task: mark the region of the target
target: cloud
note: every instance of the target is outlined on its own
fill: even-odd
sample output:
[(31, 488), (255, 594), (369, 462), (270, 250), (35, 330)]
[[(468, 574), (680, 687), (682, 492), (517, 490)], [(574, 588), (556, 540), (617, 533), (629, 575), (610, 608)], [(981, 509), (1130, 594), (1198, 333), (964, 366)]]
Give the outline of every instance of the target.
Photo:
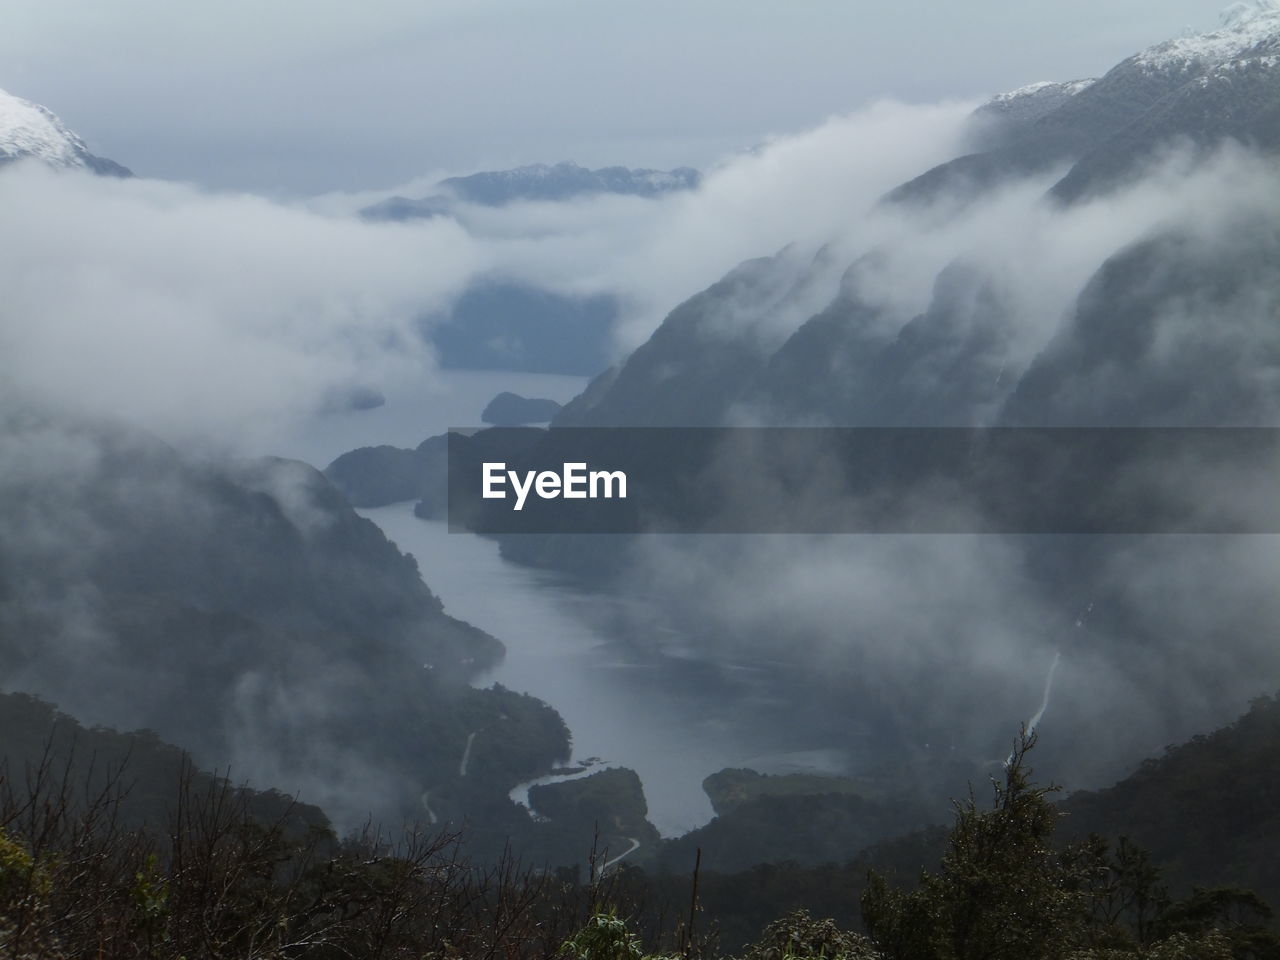
[(413, 328), (416, 316), (447, 301), (483, 263), (483, 253), (456, 224), (446, 221), (407, 229), (331, 217), (245, 195), (214, 194), (178, 184), (52, 173), (32, 164), (0, 173), (0, 201), (8, 212), (0, 228), (0, 339), (5, 382), (11, 391), (47, 404), (70, 404), (133, 421), (171, 437), (206, 436), (230, 443), (242, 442), (275, 421), (311, 412), (330, 387), (372, 382), (429, 364), (430, 356)]
[(743, 260), (770, 255), (790, 243), (811, 253), (857, 226), (878, 198), (902, 180), (905, 171), (920, 171), (955, 155), (972, 102), (914, 105), (883, 101), (794, 135), (774, 137), (750, 152), (731, 157), (707, 173), (699, 190), (670, 194), (657, 201), (607, 196), (557, 204), (527, 203), (497, 209), (465, 206), (458, 216), (472, 234), (493, 244), (495, 260), (506, 274), (572, 293), (612, 293), (622, 296), (627, 310), (617, 332), (619, 357), (640, 344), (675, 305), (708, 286)]
[[(966, 759), (993, 758), (1040, 703), (1049, 666), (1061, 652), (1051, 705), (1041, 725), (1051, 775), (1075, 786), (1104, 784), (1165, 745), (1233, 719), (1280, 668), (1280, 651), (1267, 642), (1274, 620), (1275, 537), (1165, 537), (1112, 538), (924, 536), (641, 538), (625, 578), (701, 629), (706, 649), (732, 656), (768, 657), (797, 667), (853, 731), (893, 726), (895, 737), (952, 745)], [(1055, 174), (1024, 180), (960, 205), (952, 198), (927, 209), (875, 208), (833, 240), (850, 259), (873, 253), (845, 282), (879, 309), (879, 343), (890, 344), (906, 324), (929, 310), (948, 337), (964, 338), (967, 324), (997, 322), (1002, 332), (966, 363), (1007, 369), (1007, 391), (1043, 353), (1075, 340), (1083, 352), (1074, 373), (1082, 397), (1063, 394), (1066, 409), (1111, 411), (1108, 425), (1151, 425), (1151, 419), (1126, 420), (1127, 403), (1149, 390), (1158, 424), (1280, 423), (1280, 392), (1275, 389), (1276, 232), (1280, 203), (1274, 160), (1230, 143), (1209, 154), (1174, 144), (1115, 192), (1065, 207), (1045, 196)], [(1173, 479), (1181, 496), (1213, 483), (1186, 511), (1233, 517), (1262, 502), (1274, 468), (1224, 485), (1225, 465), (1214, 463), (1202, 482), (1186, 464), (1171, 475), (1166, 463), (1153, 476)], [(995, 292), (976, 309), (940, 310), (949, 295), (934, 278), (959, 261)], [(1090, 343), (1075, 331), (1077, 302), (1106, 262), (1112, 264), (1114, 290), (1151, 312), (1138, 317), (1119, 299), (1090, 305)], [(949, 387), (947, 367), (924, 371), (904, 397), (929, 397)], [(1131, 267), (1131, 257), (1154, 244), (1173, 250), (1157, 277)], [(1137, 353), (1123, 356), (1113, 344), (1146, 318), (1152, 324)], [(741, 486), (738, 494), (771, 498), (778, 492)], [(796, 510), (812, 506), (801, 491), (789, 491)], [(737, 318), (741, 328), (760, 322), (746, 307)], [(994, 402), (979, 412), (993, 418), (1001, 408)], [(1103, 362), (1108, 376), (1089, 378)], [(838, 390), (835, 374), (823, 386)]]
[(912, 107), (883, 103), (729, 160), (708, 175), (702, 189), (654, 201), (608, 196), (567, 203), (518, 204), (499, 209), (465, 206), (459, 216), (404, 224), (365, 224), (349, 214), (362, 195), (324, 197), (305, 205), (143, 179), (121, 181), (47, 171), (33, 164), (14, 165), (0, 174), (0, 199), (8, 213), (0, 228), (0, 340), (8, 389), (44, 403), (72, 403), (144, 425), (168, 437), (201, 436), (227, 444), (252, 446), (312, 411), (327, 389), (430, 375), (431, 357), (416, 329), (421, 317), (445, 312), (450, 301), (481, 273), (511, 276), (565, 293), (615, 293), (628, 307), (618, 337), (620, 350), (636, 345), (672, 307), (742, 261), (793, 243), (812, 250), (857, 217), (906, 170), (929, 165), (952, 151), (967, 106)]
[(394, 181), (430, 166), (496, 167), (571, 159), (590, 164), (700, 165), (724, 147), (801, 126), (881, 95), (918, 99), (997, 92), (1033, 81), (1096, 74), (1145, 45), (1175, 34), (1188, 23), (1211, 24), (1219, 6), (1202, 0), (1149, 0), (1050, 7), (989, 2), (947, 7), (919, 2), (869, 8), (818, 0), (801, 17), (777, 3), (709, 0), (699, 4), (615, 2), (606, 7), (573, 0), (434, 0), (430, 3), (379, 0), (361, 7), (283, 0), (268, 7), (239, 1), (182, 9), (152, 0), (124, 0), (102, 10), (63, 0), (12, 0), (0, 52), (7, 73), (0, 82), (50, 104), (86, 135), (109, 141), (103, 153), (137, 170), (220, 184), (296, 191)]
[[(1229, 255), (1244, 216), (1278, 212), (1273, 171), (1246, 150), (1228, 146), (1208, 159), (1175, 149), (1124, 189), (1065, 209), (1045, 199), (1052, 175), (1015, 182), (974, 202), (907, 210), (876, 204), (887, 189), (954, 152), (970, 105), (880, 104), (724, 161), (697, 191), (652, 201), (608, 196), (563, 203), (461, 208), (457, 218), (400, 224), (366, 224), (348, 214), (357, 198), (327, 198), (307, 206), (147, 180), (114, 181), (20, 165), (0, 171), (0, 371), (8, 396), (123, 418), (173, 438), (199, 437), (232, 447), (255, 448), (313, 412), (333, 388), (429, 376), (432, 360), (416, 326), (423, 315), (441, 312), (476, 277), (500, 274), (569, 293), (616, 293), (627, 308), (617, 335), (619, 355), (645, 338), (669, 310), (743, 261), (791, 246), (796, 264), (816, 264), (809, 296), (784, 309), (726, 314), (723, 333), (754, 323), (776, 345), (848, 283), (879, 309), (884, 341), (932, 305), (938, 273), (960, 258), (994, 289), (1004, 333), (986, 359), (1008, 366), (1010, 385), (1070, 320), (1077, 296), (1105, 260), (1143, 240), (1175, 229)], [(634, 575), (738, 652), (751, 649), (799, 663), (866, 697), (867, 709), (935, 741), (939, 730), (965, 750), (993, 752), (1038, 705), (1053, 652), (1064, 651), (1044, 734), (1076, 739), (1079, 776), (1095, 777), (1154, 745), (1228, 717), (1280, 659), (1267, 644), (1271, 549), (1153, 555), (1135, 547), (1107, 561), (1121, 587), (1084, 642), (1073, 618), (1093, 597), (1046, 591), (1025, 544), (980, 538), (792, 538), (685, 543), (648, 540)], [(91, 471), (93, 458), (72, 440), (57, 438), (0, 459), (0, 485)], [(101, 644), (92, 596), (66, 607), (67, 658)], [(237, 694), (269, 715), (300, 709), (261, 678), (250, 677)], [(1223, 643), (1242, 654), (1239, 663), (1201, 646), (1223, 604), (1238, 612)], [(1169, 312), (1161, 349), (1205, 325), (1202, 306)], [(1149, 619), (1138, 644), (1123, 630), (1134, 611)], [(958, 324), (985, 321), (978, 308), (951, 317)], [(285, 477), (275, 493), (291, 507), (294, 489)], [(843, 277), (847, 265), (874, 252), (866, 267)], [(1151, 637), (1167, 628), (1168, 644), (1155, 646)]]

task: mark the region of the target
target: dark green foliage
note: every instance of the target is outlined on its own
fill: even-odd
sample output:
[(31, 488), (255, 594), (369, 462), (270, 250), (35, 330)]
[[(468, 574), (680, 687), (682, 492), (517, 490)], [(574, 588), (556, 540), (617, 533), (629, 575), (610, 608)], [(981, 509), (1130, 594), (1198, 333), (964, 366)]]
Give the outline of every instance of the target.
[(225, 779), (195, 769), (184, 751), (163, 741), (150, 729), (125, 733), (103, 728), (88, 729), (45, 702), (24, 694), (0, 694), (0, 792), (12, 808), (23, 794), (51, 802), (52, 793), (69, 783), (77, 787), (66, 799), (73, 813), (110, 798), (113, 816), (121, 827), (133, 829), (165, 823), (173, 813), (179, 783), (191, 794), (202, 795), (225, 790), (255, 821), (275, 824), (293, 835), (303, 835), (314, 829), (328, 832), (331, 823), (320, 809), (275, 791), (232, 786)]
[(873, 874), (861, 901), (867, 929), (888, 956), (897, 960), (1007, 958), (1011, 960), (1064, 956), (1070, 946), (1073, 923), (1081, 907), (1069, 873), (1064, 870), (1051, 842), (1058, 815), (1048, 800), (1049, 788), (1032, 787), (1023, 759), (1033, 740), (1021, 740), (1007, 766), (1004, 783), (994, 783), (994, 804), (990, 810), (982, 810), (973, 796), (956, 806), (956, 816), (939, 871), (925, 874), (914, 891), (895, 890), (879, 875)]
[(1124, 835), (1150, 852), (1180, 896), (1189, 892), (1194, 884), (1240, 885), (1253, 889), (1269, 902), (1280, 902), (1280, 806), (1275, 799), (1280, 795), (1280, 700), (1271, 695), (1254, 700), (1249, 711), (1227, 727), (1167, 749), (1163, 757), (1144, 762), (1134, 773), (1109, 789), (1074, 794), (1064, 802), (1064, 831), (1068, 837), (1080, 838), (1091, 832), (1113, 836)]
[(647, 806), (639, 777), (634, 771), (624, 768), (609, 768), (585, 777), (534, 786), (529, 791), (530, 803), (538, 815), (547, 819), (537, 824), (534, 834), (540, 841), (542, 849), (548, 857), (556, 851), (597, 849), (603, 855), (602, 863), (624, 855), (627, 864), (644, 864), (653, 861), (660, 844), (659, 832), (647, 820)]
[(122, 825), (120, 793), (107, 791), (79, 803), (80, 787), (46, 766), (34, 792), (0, 790), (0, 956), (19, 958), (250, 958), (503, 957), (552, 958), (580, 926), (621, 889), (609, 878), (584, 887), (562, 876), (523, 867), (508, 855), (484, 866), (463, 859), (455, 834), (408, 834), (395, 845), (369, 833), (338, 845), (325, 830), (296, 831), (289, 826), (290, 810), (274, 822), (257, 819), (247, 807), (251, 796), (224, 783), (188, 777), (172, 787), (170, 811), (163, 824), (135, 830)]
[(592, 917), (564, 945), (562, 952), (572, 960), (642, 960), (644, 953), (638, 938), (629, 931), (624, 920), (611, 913), (602, 913)]
[[(538, 775), (568, 752), (568, 731), (550, 707), (509, 692), (474, 690), (464, 682), (503, 655), (499, 641), (448, 615), (420, 577), (415, 563), (353, 509), (324, 477), (303, 463), (276, 460), (207, 462), (179, 453), (151, 436), (125, 427), (11, 411), (5, 416), (4, 452), (48, 449), (71, 461), (65, 472), (7, 473), (0, 494), (0, 668), (31, 692), (118, 728), (147, 728), (190, 751), (204, 765), (264, 777), (326, 803), (348, 825), (371, 814), (388, 823), (424, 817), (421, 793), (454, 781), (468, 734), (483, 729), (472, 790), (487, 789), (486, 803), (510, 806), (505, 793), (518, 782)], [(358, 795), (342, 788), (353, 776), (365, 778)]]
[(1034, 787), (1025, 760), (1035, 738), (1023, 736), (1015, 746), (1002, 783), (994, 783), (994, 804), (982, 810), (973, 797), (957, 805), (955, 820), (938, 871), (923, 873), (915, 889), (896, 888), (873, 870), (862, 898), (864, 922), (879, 949), (891, 960), (1048, 960), (1068, 958), (1141, 956), (1270, 958), (1280, 956), (1280, 939), (1268, 927), (1272, 911), (1257, 895), (1234, 888), (1198, 889), (1187, 900), (1172, 901), (1157, 869), (1146, 854), (1123, 839), (1114, 850), (1097, 836), (1061, 851), (1052, 842), (1060, 812), (1047, 800), (1052, 788)]
[(642, 822), (647, 814), (647, 807), (639, 777), (634, 771), (624, 768), (610, 768), (583, 778), (536, 786), (529, 789), (532, 806), (541, 814), (552, 818), (575, 817), (605, 822), (611, 828), (621, 829)]
[[(164, 830), (129, 827), (128, 798), (115, 778), (78, 788), (67, 778), (87, 775), (83, 768), (57, 769), (43, 756), (25, 791), (6, 780), (0, 793), (0, 948), (24, 957), (330, 957), (427, 956), (636, 960), (678, 945), (682, 956), (707, 960), (741, 948), (745, 960), (999, 960), (1122, 960), (1275, 960), (1280, 954), (1267, 903), (1238, 888), (1199, 888), (1175, 900), (1149, 856), (1125, 839), (1113, 846), (1095, 836), (1062, 850), (1052, 844), (1059, 813), (1049, 801), (1050, 788), (1034, 786), (1025, 759), (1032, 740), (1022, 739), (988, 808), (971, 797), (959, 803), (936, 870), (923, 873), (915, 886), (898, 886), (873, 871), (864, 887), (866, 861), (814, 869), (769, 864), (739, 875), (649, 878), (628, 866), (594, 874), (586, 885), (574, 871), (528, 871), (501, 855), (484, 868), (463, 859), (454, 834), (412, 835), (393, 849), (372, 836), (338, 845), (324, 828), (310, 827), (279, 794), (259, 795), (184, 768), (164, 808)], [(609, 810), (607, 786), (629, 783), (628, 771), (608, 771), (551, 802), (568, 804), (562, 815)], [(921, 861), (932, 841), (884, 845), (877, 854), (902, 866)], [(46, 707), (24, 698), (9, 698), (14, 730)], [(169, 758), (171, 749), (134, 737), (135, 756)], [(89, 740), (107, 750), (129, 738), (94, 731)], [(859, 889), (868, 937), (853, 932)]]
[(704, 778), (703, 786), (717, 814), (724, 814), (752, 799), (762, 796), (795, 795), (851, 794), (862, 792), (859, 784), (847, 778), (814, 774), (794, 774), (778, 775), (762, 774), (750, 769), (727, 768)]
[(746, 870), (755, 864), (791, 862), (814, 865), (845, 857), (885, 837), (898, 835), (928, 823), (929, 817), (920, 803), (910, 796), (871, 800), (859, 794), (864, 786), (847, 779), (809, 775), (765, 776), (746, 770), (725, 770), (711, 776), (703, 783), (719, 815), (708, 824), (666, 843), (662, 861), (672, 870), (691, 860), (694, 849), (702, 849), (704, 867), (723, 872)]
[(859, 934), (843, 931), (831, 919), (813, 919), (806, 910), (798, 910), (768, 925), (759, 940), (744, 953), (743, 960), (876, 960), (881, 956), (870, 941)]

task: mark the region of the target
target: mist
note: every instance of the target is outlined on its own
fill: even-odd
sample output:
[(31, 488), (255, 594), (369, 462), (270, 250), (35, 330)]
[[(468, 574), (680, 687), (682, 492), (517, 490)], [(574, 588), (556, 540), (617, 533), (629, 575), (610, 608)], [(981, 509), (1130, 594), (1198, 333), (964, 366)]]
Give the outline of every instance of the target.
[[(422, 327), (481, 277), (504, 276), (572, 295), (615, 294), (625, 307), (613, 336), (619, 361), (655, 331), (670, 311), (748, 259), (773, 257), (783, 265), (766, 296), (720, 308), (702, 331), (708, 338), (750, 342), (766, 357), (831, 304), (854, 299), (869, 310), (868, 343), (890, 344), (913, 319), (936, 314), (953, 340), (991, 335), (973, 366), (992, 371), (990, 392), (966, 414), (974, 426), (999, 422), (1022, 375), (1054, 348), (1100, 268), (1140, 244), (1175, 234), (1204, 256), (1231, 256), (1261, 210), (1274, 219), (1280, 196), (1273, 165), (1238, 144), (1207, 154), (1174, 146), (1119, 190), (1066, 206), (1049, 196), (1060, 169), (987, 191), (907, 206), (882, 199), (898, 183), (955, 155), (965, 141), (970, 102), (916, 106), (886, 101), (720, 161), (697, 190), (656, 200), (603, 196), (555, 204), (461, 205), (454, 216), (402, 224), (367, 223), (354, 216), (364, 194), (292, 203), (150, 180), (109, 180), (19, 165), (0, 171), (1, 370), (11, 405), (132, 423), (204, 456), (259, 454), (317, 417), (331, 391), (441, 379)], [(786, 661), (844, 707), (852, 731), (892, 731), (892, 740), (982, 763), (1001, 760), (1018, 725), (1037, 713), (1052, 663), (1060, 664), (1039, 728), (1071, 785), (1099, 784), (1168, 741), (1234, 715), (1280, 662), (1264, 639), (1275, 612), (1266, 589), (1276, 561), (1270, 541), (1220, 545), (1135, 542), (1107, 558), (1104, 569), (1054, 591), (1036, 574), (1044, 546), (1000, 538), (784, 538), (700, 541), (646, 540), (626, 576), (639, 592), (661, 596), (685, 623), (701, 625), (698, 654)], [(323, 739), (348, 721), (343, 702), (377, 700), (381, 675), (356, 660), (295, 672), (286, 686), (248, 665), (234, 675), (225, 736), (238, 769), (289, 789), (301, 786), (347, 821), (357, 820), (368, 792), (413, 794), (403, 770)], [(141, 709), (128, 693), (154, 681), (152, 668), (120, 654), (94, 591), (77, 573), (113, 535), (94, 514), (29, 515), (11, 534), (25, 555), (57, 568), (60, 588), (40, 598), (38, 614), (54, 638), (9, 679), (94, 722), (131, 726), (155, 722), (156, 705)], [(103, 455), (69, 432), (7, 431), (6, 477), (28, 489), (56, 478), (72, 502), (100, 467)], [(307, 480), (274, 470), (260, 487), (303, 538), (323, 534), (330, 514), (313, 509)], [(1160, 357), (1204, 342), (1203, 307), (1186, 303), (1161, 315)], [(201, 511), (200, 492), (182, 484), (131, 491), (141, 513), (167, 500), (172, 516)], [(1241, 613), (1206, 658), (1205, 594)], [(971, 273), (984, 296), (953, 303), (939, 276), (958, 266)], [(908, 385), (917, 397), (947, 385), (925, 366)], [(735, 412), (745, 422), (778, 422), (783, 415), (763, 405)], [(1261, 382), (1256, 415), (1275, 419), (1270, 385)], [(1261, 318), (1246, 291), (1236, 305), (1256, 327)], [(1222, 339), (1239, 339), (1241, 324), (1222, 323)], [(299, 755), (299, 737), (320, 732)]]
[(815, 244), (895, 182), (896, 171), (939, 162), (955, 147), (967, 106), (916, 107), (882, 104), (724, 162), (694, 194), (653, 201), (603, 196), (565, 204), (518, 204), (495, 210), (467, 206), (458, 216), (404, 224), (368, 224), (352, 216), (362, 197), (294, 204), (152, 180), (119, 180), (53, 172), (31, 163), (15, 165), (0, 176), (0, 199), (8, 211), (0, 232), (6, 382), (11, 390), (44, 403), (70, 403), (146, 426), (171, 439), (207, 438), (235, 448), (263, 450), (272, 434), (315, 412), (332, 389), (431, 379), (435, 360), (422, 335), (422, 319), (442, 314), (471, 281), (484, 274), (528, 280), (560, 293), (616, 293), (629, 305), (617, 334), (619, 354), (647, 336), (670, 309), (740, 261), (794, 242)]
[[(946, 535), (643, 537), (620, 579), (664, 600), (680, 622), (701, 625), (709, 652), (797, 664), (834, 713), (848, 718), (851, 754), (866, 750), (860, 735), (878, 730), (887, 751), (901, 744), (980, 765), (1001, 760), (1020, 726), (1037, 717), (1045, 769), (1070, 788), (1106, 786), (1163, 747), (1238, 716), (1280, 670), (1280, 654), (1270, 642), (1277, 541), (1275, 536), (1012, 536)], [(1060, 170), (984, 193), (907, 208), (878, 204), (830, 241), (851, 266), (840, 279), (837, 301), (860, 305), (858, 343), (871, 357), (924, 317), (945, 352), (955, 341), (974, 344), (966, 369), (991, 372), (988, 391), (948, 413), (958, 425), (1202, 426), (1278, 425), (1280, 405), (1274, 377), (1274, 230), (1280, 186), (1273, 160), (1231, 142), (1213, 153), (1175, 144), (1113, 191), (1065, 206), (1048, 194)], [(1254, 519), (1272, 472), (1232, 474), (1230, 464), (1159, 464), (1144, 472), (1142, 481), (1175, 496), (1186, 515)], [(1151, 250), (1173, 249), (1188, 276), (1229, 276), (1233, 281), (1157, 296), (1135, 354), (1119, 362), (1107, 349), (1100, 304), (1114, 307), (1117, 324), (1137, 321), (1098, 291), (1108, 273), (1123, 276), (1134, 300), (1166, 287), (1168, 274), (1121, 273)], [(702, 332), (774, 351), (801, 327), (794, 317), (722, 299)], [(789, 509), (811, 526), (844, 510), (876, 508), (832, 497), (840, 481), (813, 456), (808, 488), (786, 487)], [(904, 404), (948, 389), (949, 367), (925, 356), (895, 394)], [(1029, 371), (1045, 374), (1075, 357), (1046, 420), (1018, 385)], [(735, 413), (739, 424), (787, 424), (789, 414), (752, 401)], [(970, 505), (926, 498), (918, 505), (921, 525)], [(870, 426), (934, 426), (907, 405)], [(782, 491), (738, 482), (733, 494), (773, 505)], [(1082, 328), (1097, 338), (1098, 368), (1080, 367)], [(941, 279), (959, 267), (977, 279), (958, 293)], [(1224, 376), (1199, 386), (1194, 372), (1207, 356)], [(764, 341), (740, 333), (782, 320)], [(847, 376), (874, 377), (874, 367), (858, 366)], [(818, 260), (809, 274), (829, 275), (832, 269)], [(781, 287), (800, 282), (784, 271)]]

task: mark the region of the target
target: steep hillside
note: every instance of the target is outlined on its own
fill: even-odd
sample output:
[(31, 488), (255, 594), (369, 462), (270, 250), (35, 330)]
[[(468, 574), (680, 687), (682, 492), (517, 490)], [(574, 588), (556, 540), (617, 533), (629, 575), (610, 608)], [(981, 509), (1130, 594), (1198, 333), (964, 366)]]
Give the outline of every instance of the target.
[(1081, 837), (1091, 832), (1114, 838), (1124, 836), (1148, 851), (1181, 895), (1193, 885), (1238, 885), (1253, 889), (1272, 903), (1280, 902), (1280, 865), (1275, 854), (1280, 848), (1280, 741), (1280, 701), (1274, 695), (1258, 698), (1247, 713), (1230, 725), (1167, 749), (1164, 755), (1146, 760), (1136, 772), (1107, 789), (1073, 794), (1060, 805), (1067, 815), (1062, 830), (1065, 837)]
[(154, 438), (121, 426), (10, 412), (0, 433), (6, 467), (0, 492), (0, 657), (7, 689), (45, 696), (87, 722), (125, 729), (148, 728), (189, 750), (204, 767), (231, 767), (241, 776), (303, 793), (348, 826), (368, 814), (422, 819), (421, 791), (454, 779), (469, 733), (506, 715), (523, 715), (490, 787), (498, 796), (567, 754), (567, 733), (553, 710), (498, 690), (476, 690), (464, 683), (503, 655), (499, 641), (448, 614), (420, 579), (414, 559), (400, 553), (371, 522), (361, 519), (317, 470), (292, 461), (203, 461), (184, 456)]

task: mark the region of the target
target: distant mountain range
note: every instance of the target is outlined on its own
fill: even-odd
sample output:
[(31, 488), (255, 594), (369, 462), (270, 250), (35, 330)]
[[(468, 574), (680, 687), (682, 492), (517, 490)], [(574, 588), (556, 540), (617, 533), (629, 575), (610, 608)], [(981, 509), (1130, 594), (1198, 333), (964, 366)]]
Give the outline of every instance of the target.
[(28, 158), (37, 159), (55, 167), (87, 169), (100, 174), (115, 176), (132, 176), (131, 172), (116, 162), (95, 156), (81, 139), (66, 127), (56, 115), (46, 108), (0, 90), (0, 164)]
[(650, 198), (698, 187), (701, 177), (697, 170), (686, 167), (666, 171), (615, 166), (591, 170), (569, 160), (552, 165), (534, 164), (501, 171), (489, 171), (442, 180), (437, 186), (439, 193), (417, 199), (395, 196), (363, 209), (360, 214), (367, 219), (399, 221), (448, 214), (459, 203), (499, 206), (518, 201), (558, 202), (591, 195), (612, 194)]

